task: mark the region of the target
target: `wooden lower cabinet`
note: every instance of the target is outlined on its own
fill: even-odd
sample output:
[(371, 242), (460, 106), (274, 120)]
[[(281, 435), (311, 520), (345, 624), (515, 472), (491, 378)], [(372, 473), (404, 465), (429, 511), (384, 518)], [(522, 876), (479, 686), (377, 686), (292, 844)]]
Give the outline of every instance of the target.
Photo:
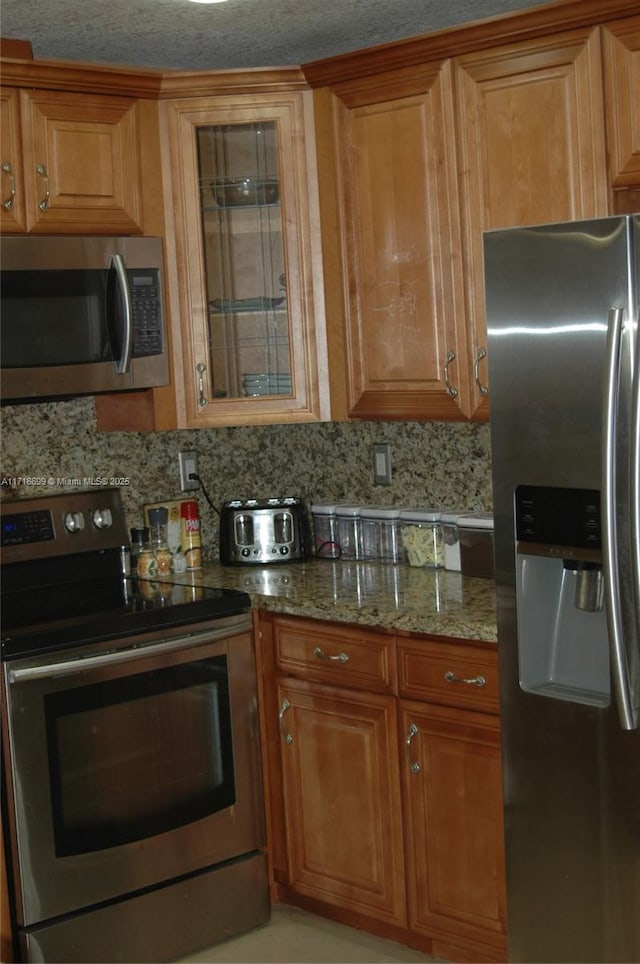
[(407, 874), (410, 930), (432, 937), (435, 954), (453, 960), (504, 960), (506, 949), (500, 725), (497, 716), (402, 700), (400, 704), (401, 726), (407, 742), (407, 765), (402, 769), (407, 841)]
[(406, 926), (402, 825), (396, 748), (397, 740), (395, 698), (328, 687), (289, 678), (278, 685), (278, 695), (282, 725), (281, 738), (289, 886), (305, 895), (401, 926)]
[(453, 962), (506, 961), (505, 889), (500, 734), (497, 692), (497, 651), (486, 644), (427, 637), (397, 637), (382, 631), (261, 612), (258, 618), (261, 707), (269, 850), (274, 897), (393, 939)]

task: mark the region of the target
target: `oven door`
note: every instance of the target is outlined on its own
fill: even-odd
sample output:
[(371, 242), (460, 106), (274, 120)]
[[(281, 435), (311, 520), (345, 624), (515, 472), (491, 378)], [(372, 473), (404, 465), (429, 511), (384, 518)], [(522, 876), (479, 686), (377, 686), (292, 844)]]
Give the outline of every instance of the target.
[(7, 769), (18, 923), (26, 926), (172, 879), (256, 850), (264, 844), (254, 651), (250, 618), (245, 615), (221, 619), (162, 640), (140, 637), (104, 648), (93, 646), (33, 659), (15, 660), (5, 665), (4, 731), (12, 764)]

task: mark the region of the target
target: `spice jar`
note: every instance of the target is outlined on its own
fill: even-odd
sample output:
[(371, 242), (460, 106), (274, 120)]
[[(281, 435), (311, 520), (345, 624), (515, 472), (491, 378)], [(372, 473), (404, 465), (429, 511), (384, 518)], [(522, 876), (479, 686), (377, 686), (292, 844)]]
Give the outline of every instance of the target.
[(139, 578), (144, 579), (154, 578), (157, 573), (157, 568), (156, 559), (154, 551), (148, 543), (140, 551), (137, 558), (137, 574)]
[(186, 500), (181, 503), (181, 547), (186, 559), (186, 569), (191, 570), (200, 569), (202, 565), (201, 532), (199, 509), (197, 500)]
[(137, 572), (138, 557), (142, 550), (144, 545), (148, 543), (149, 539), (149, 531), (147, 527), (130, 528), (130, 568), (133, 575)]
[(167, 533), (168, 511), (166, 507), (160, 507), (149, 510), (150, 534), (151, 546), (153, 550), (155, 558), (157, 575), (165, 575), (170, 574), (172, 566), (171, 555), (167, 542)]

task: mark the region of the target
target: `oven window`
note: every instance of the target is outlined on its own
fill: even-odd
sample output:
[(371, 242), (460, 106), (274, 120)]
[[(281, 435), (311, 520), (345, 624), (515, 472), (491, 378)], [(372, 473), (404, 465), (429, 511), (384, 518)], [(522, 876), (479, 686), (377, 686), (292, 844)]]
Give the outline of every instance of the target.
[(235, 803), (235, 795), (227, 659), (223, 655), (49, 694), (45, 702), (56, 855), (61, 857), (113, 847), (158, 834), (198, 820)]

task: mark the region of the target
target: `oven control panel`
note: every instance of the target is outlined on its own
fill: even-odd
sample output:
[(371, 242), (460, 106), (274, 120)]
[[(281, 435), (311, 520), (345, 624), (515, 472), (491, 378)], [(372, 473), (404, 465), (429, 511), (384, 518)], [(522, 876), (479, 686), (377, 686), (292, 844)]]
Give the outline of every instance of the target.
[(0, 545), (4, 548), (10, 546), (52, 540), (54, 536), (53, 524), (50, 511), (46, 510), (36, 510), (29, 512), (21, 512), (3, 516), (1, 521), (0, 536)]
[(3, 552), (3, 564), (110, 549), (129, 545), (129, 536), (119, 491), (111, 487), (84, 492), (62, 493), (0, 503), (0, 542)]

